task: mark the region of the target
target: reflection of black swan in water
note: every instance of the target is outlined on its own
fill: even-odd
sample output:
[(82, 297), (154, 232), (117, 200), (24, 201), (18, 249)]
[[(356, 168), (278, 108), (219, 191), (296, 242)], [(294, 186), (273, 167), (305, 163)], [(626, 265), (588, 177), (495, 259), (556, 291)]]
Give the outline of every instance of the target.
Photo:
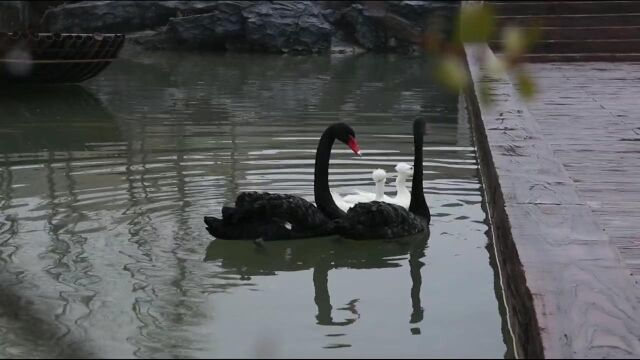
[(416, 119), (413, 124), (414, 146), (414, 170), (411, 193), (411, 199), (408, 211), (399, 205), (376, 201), (365, 203), (359, 203), (347, 211), (346, 215), (336, 220), (335, 232), (344, 237), (354, 239), (391, 239), (419, 233), (427, 230), (430, 222), (430, 212), (423, 193), (423, 140), (425, 129), (425, 119)]
[(332, 220), (344, 216), (344, 212), (337, 207), (330, 193), (328, 181), (328, 171), (331, 149), (336, 139), (348, 145), (355, 153), (359, 154), (359, 147), (356, 141), (354, 132), (351, 127), (343, 123), (337, 123), (328, 127), (321, 136), (316, 153), (314, 179), (314, 195), (317, 206), (302, 198), (294, 195), (251, 192), (242, 192), (236, 199), (235, 207), (222, 207), (222, 219), (206, 216), (204, 220), (210, 234), (218, 238), (232, 240), (253, 240), (257, 239), (272, 240), (297, 239), (327, 235), (333, 232)]
[(353, 315), (341, 321), (334, 320), (332, 315), (333, 307), (331, 303), (328, 282), (328, 272), (334, 268), (368, 269), (396, 268), (402, 266), (401, 257), (409, 255), (409, 269), (412, 284), (410, 294), (412, 308), (409, 323), (414, 324), (421, 322), (423, 318), (423, 309), (421, 305), (420, 293), (422, 281), (420, 270), (424, 263), (420, 260), (424, 257), (429, 235), (429, 231), (398, 239), (392, 242), (367, 242), (347, 240), (335, 238), (329, 239), (325, 238), (307, 239), (291, 242), (270, 242), (260, 248), (244, 242), (234, 242), (213, 240), (206, 249), (205, 261), (216, 261), (221, 268), (240, 276), (245, 280), (252, 276), (272, 276), (282, 272), (302, 271), (313, 269), (314, 299), (317, 309), (316, 320), (319, 325), (332, 326), (345, 326), (357, 321), (357, 299), (351, 300), (342, 310), (347, 310)]

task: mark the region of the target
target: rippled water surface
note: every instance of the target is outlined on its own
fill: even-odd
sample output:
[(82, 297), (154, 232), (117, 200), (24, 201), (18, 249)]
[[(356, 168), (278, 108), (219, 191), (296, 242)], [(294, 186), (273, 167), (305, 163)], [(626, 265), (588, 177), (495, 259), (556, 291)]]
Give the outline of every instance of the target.
[[(191, 55), (159, 53), (138, 62), (119, 60), (98, 77), (78, 86), (13, 89), (0, 95), (0, 357), (63, 356), (123, 357), (244, 357), (267, 356), (300, 357), (508, 357), (500, 303), (502, 296), (491, 265), (492, 253), (468, 122), (457, 95), (447, 94), (433, 83), (428, 64), (421, 58), (378, 56), (342, 57), (294, 57), (243, 55)], [(313, 163), (318, 138), (326, 126), (337, 121), (347, 121), (356, 131), (364, 156), (357, 159), (344, 144), (336, 143), (331, 161), (330, 186), (345, 194), (354, 188), (372, 189), (371, 171), (379, 166), (392, 175), (397, 161), (412, 162), (411, 120), (416, 116), (427, 117), (429, 134), (425, 139), (425, 193), (433, 215), (430, 234), (402, 243), (337, 241), (328, 239), (267, 243), (262, 249), (249, 242), (213, 240), (202, 223), (203, 214), (215, 215), (242, 190), (257, 190), (299, 194), (313, 201)], [(387, 180), (387, 193), (394, 193), (393, 177)]]

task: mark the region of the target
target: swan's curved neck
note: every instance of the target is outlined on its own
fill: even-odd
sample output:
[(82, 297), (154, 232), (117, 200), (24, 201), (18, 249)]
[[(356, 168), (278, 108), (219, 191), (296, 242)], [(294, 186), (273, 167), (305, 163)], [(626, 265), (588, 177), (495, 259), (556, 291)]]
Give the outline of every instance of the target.
[(423, 131), (420, 127), (414, 126), (414, 169), (411, 192), (411, 199), (409, 207), (409, 211), (424, 218), (429, 222), (430, 220), (430, 212), (424, 196), (423, 187)]
[(314, 181), (314, 196), (316, 205), (322, 212), (326, 216), (331, 220), (339, 218), (346, 214), (338, 207), (332, 197), (329, 189), (328, 174), (330, 155), (335, 138), (330, 127), (322, 135), (319, 141), (315, 160)]

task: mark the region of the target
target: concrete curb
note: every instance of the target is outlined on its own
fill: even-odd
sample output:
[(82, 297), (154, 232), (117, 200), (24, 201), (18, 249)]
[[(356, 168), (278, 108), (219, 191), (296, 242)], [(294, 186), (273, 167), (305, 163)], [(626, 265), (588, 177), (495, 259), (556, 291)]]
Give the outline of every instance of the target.
[[(507, 75), (486, 76), (481, 58), (489, 59), (495, 56), (485, 44), (464, 44), (472, 84), (466, 94), (489, 210), (496, 243), (497, 258), (501, 268), (511, 324), (519, 357), (572, 358), (640, 358), (640, 315), (639, 298), (629, 272), (609, 238), (599, 227), (590, 209), (578, 196), (573, 182), (543, 137), (535, 120), (519, 97)], [(481, 87), (487, 86), (494, 102), (489, 106), (478, 101)]]

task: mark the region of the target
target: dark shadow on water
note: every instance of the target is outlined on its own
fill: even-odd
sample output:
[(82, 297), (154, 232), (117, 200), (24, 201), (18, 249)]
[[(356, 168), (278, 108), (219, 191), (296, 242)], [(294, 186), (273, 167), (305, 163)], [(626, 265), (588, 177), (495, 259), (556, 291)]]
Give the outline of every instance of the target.
[(95, 357), (97, 355), (89, 348), (84, 344), (80, 342), (74, 342), (61, 346), (55, 341), (60, 335), (60, 329), (55, 325), (47, 320), (53, 311), (46, 312), (36, 308), (33, 299), (21, 295), (10, 288), (0, 284), (0, 315), (4, 320), (4, 322), (10, 324), (13, 337), (20, 339), (26, 344), (31, 344), (31, 351), (27, 357), (35, 357), (39, 350), (43, 352), (37, 355), (48, 358), (58, 358), (62, 359)]
[[(107, 89), (110, 102), (118, 104), (111, 109), (124, 112), (128, 111), (127, 106), (137, 106), (126, 99), (131, 88), (150, 87), (143, 101), (156, 111), (187, 107), (199, 118), (198, 111), (215, 103), (215, 108), (232, 106), (235, 112), (243, 110), (241, 105), (249, 96), (253, 106), (265, 112), (259, 117), (263, 119), (271, 115), (288, 117), (297, 112), (302, 116), (313, 113), (319, 109), (341, 111), (351, 108), (361, 113), (387, 114), (394, 113), (399, 116), (398, 109), (408, 95), (399, 88), (410, 92), (418, 91), (428, 97), (429, 101), (418, 106), (417, 111), (434, 123), (451, 121), (443, 113), (456, 113), (457, 97), (442, 91), (430, 72), (426, 70), (432, 67), (431, 61), (422, 57), (389, 55), (373, 57), (369, 56), (315, 57), (262, 56), (258, 66), (254, 56), (246, 54), (203, 54), (159, 53), (143, 62), (126, 60), (115, 63), (106, 71), (110, 77), (99, 77), (87, 85), (94, 88), (99, 96)], [(202, 97), (203, 88), (213, 96)], [(210, 113), (201, 115), (206, 118)]]
[(420, 270), (424, 264), (421, 260), (425, 255), (430, 233), (428, 232), (392, 241), (356, 241), (333, 237), (288, 241), (276, 241), (266, 243), (262, 246), (257, 246), (248, 241), (213, 240), (207, 248), (204, 261), (219, 262), (220, 267), (227, 270), (232, 274), (239, 275), (244, 280), (250, 280), (252, 276), (273, 276), (279, 273), (313, 269), (314, 299), (317, 309), (316, 319), (318, 325), (331, 326), (345, 326), (354, 323), (359, 317), (357, 306), (358, 299), (353, 299), (343, 308), (338, 309), (349, 311), (353, 316), (343, 321), (334, 321), (332, 315), (333, 306), (331, 304), (328, 282), (328, 274), (330, 270), (338, 268), (361, 269), (376, 269), (401, 267), (402, 256), (408, 256), (410, 275), (412, 283), (410, 296), (412, 305), (409, 323), (416, 324), (423, 320), (424, 310), (421, 305), (420, 292), (422, 281)]
[(121, 138), (120, 132), (112, 115), (95, 95), (81, 85), (54, 85), (30, 86), (24, 85), (1, 88), (0, 93), (0, 108), (2, 112), (0, 119), (0, 152), (25, 152), (49, 149), (57, 151), (78, 150), (84, 150), (86, 143), (96, 142), (117, 141)]
[[(67, 214), (68, 223), (79, 221), (86, 216), (72, 205), (78, 201), (75, 187), (76, 183), (72, 175), (72, 151), (85, 151), (89, 143), (121, 141), (120, 133), (113, 117), (98, 98), (82, 86), (76, 85), (16, 85), (0, 89), (0, 151), (5, 161), (0, 170), (3, 186), (1, 192), (0, 210), (12, 208), (12, 195), (11, 186), (14, 171), (12, 166), (35, 161), (44, 163), (47, 193), (51, 206), (46, 216), (51, 244), (46, 251), (53, 255), (61, 265), (48, 267), (46, 273), (60, 279), (69, 271), (65, 262), (72, 253), (80, 253), (87, 238), (60, 232), (66, 226), (54, 221), (57, 216)], [(29, 283), (23, 281), (24, 271), (10, 261), (13, 253), (4, 253), (12, 236), (0, 230), (0, 235), (6, 235), (2, 242), (4, 247), (0, 253), (9, 260), (2, 259), (0, 270), (0, 317), (11, 325), (12, 336), (25, 344), (31, 344), (32, 354), (45, 350), (46, 357), (75, 358), (84, 358), (95, 355), (85, 342), (76, 338), (60, 320), (54, 309), (43, 310), (47, 305), (39, 298), (24, 292)], [(63, 166), (64, 177), (55, 177), (52, 164), (56, 162)], [(13, 221), (12, 227), (19, 228), (24, 220), (16, 216), (6, 216), (5, 220)], [(69, 203), (59, 200), (69, 195)], [(42, 156), (33, 155), (39, 152)], [(61, 295), (61, 299), (69, 300)]]

